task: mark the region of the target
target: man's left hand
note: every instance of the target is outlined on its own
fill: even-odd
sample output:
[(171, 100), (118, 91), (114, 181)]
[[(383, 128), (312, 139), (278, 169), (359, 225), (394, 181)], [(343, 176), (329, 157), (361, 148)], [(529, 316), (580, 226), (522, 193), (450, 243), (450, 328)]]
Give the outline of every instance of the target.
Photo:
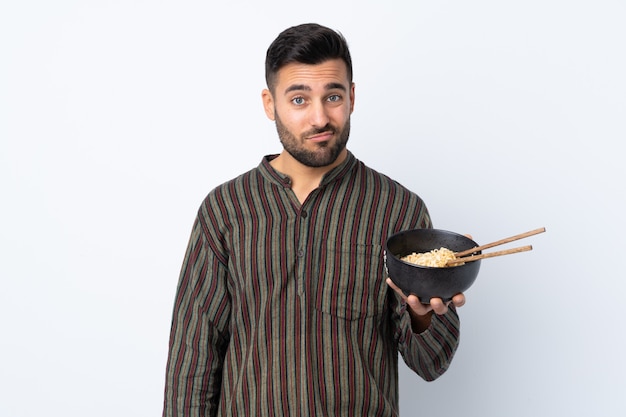
[(433, 312), (438, 315), (447, 314), (450, 303), (456, 307), (462, 307), (465, 303), (465, 296), (461, 293), (454, 295), (450, 301), (445, 302), (440, 298), (435, 297), (430, 299), (429, 304), (422, 303), (418, 297), (414, 295), (406, 296), (401, 289), (397, 287), (390, 278), (387, 278), (387, 283), (400, 297), (407, 305), (407, 310), (411, 317), (412, 326), (415, 333), (420, 333), (428, 328), (430, 324), (431, 318)]

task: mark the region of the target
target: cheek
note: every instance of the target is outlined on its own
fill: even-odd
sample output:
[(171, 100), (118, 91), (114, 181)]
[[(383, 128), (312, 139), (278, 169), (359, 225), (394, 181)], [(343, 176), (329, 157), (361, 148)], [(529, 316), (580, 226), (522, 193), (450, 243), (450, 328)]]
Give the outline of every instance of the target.
[(331, 117), (334, 123), (335, 124), (341, 126), (350, 118), (351, 112), (349, 107), (342, 107), (341, 109), (337, 109), (337, 111), (333, 113)]
[(305, 122), (304, 112), (288, 111), (277, 109), (275, 111), (276, 115), (284, 126), (294, 133), (298, 132), (302, 129)]

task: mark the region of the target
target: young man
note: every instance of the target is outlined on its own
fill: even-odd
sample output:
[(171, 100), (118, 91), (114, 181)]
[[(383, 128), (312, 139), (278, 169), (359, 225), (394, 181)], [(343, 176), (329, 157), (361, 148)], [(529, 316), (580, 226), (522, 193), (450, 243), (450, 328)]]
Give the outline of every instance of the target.
[(166, 377), (164, 416), (324, 416), (398, 415), (398, 351), (410, 368), (429, 381), (446, 371), (458, 345), (459, 319), (455, 309), (466, 302), (462, 294), (455, 296), (450, 307), (437, 298), (424, 306), (415, 296), (405, 297), (384, 274), (383, 247), (386, 237), (401, 230), (432, 226), (424, 201), (394, 181), (364, 165), (346, 149), (355, 97), (350, 54), (344, 38), (334, 31), (313, 23), (286, 29), (269, 47), (266, 59), (267, 89), (262, 92), (264, 111), (275, 124), (284, 150), (278, 155), (265, 156), (258, 167), (212, 190), (199, 208), (183, 264), (174, 309)]

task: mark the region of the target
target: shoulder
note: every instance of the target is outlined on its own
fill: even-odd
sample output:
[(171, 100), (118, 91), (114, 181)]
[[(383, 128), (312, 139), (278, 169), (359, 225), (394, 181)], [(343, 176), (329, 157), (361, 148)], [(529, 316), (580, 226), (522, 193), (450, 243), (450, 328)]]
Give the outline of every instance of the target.
[[(259, 181), (258, 169), (254, 168), (238, 176), (220, 184), (211, 189), (202, 201), (197, 211), (196, 218), (196, 223), (203, 231), (205, 236), (210, 237), (211, 242), (220, 240), (219, 236), (224, 235), (232, 226), (233, 221), (238, 218), (245, 201), (250, 200), (250, 192), (251, 186), (255, 181)], [(257, 192), (251, 194), (257, 195)]]
[(246, 194), (246, 190), (248, 190), (263, 180), (258, 168), (254, 168), (244, 173), (218, 185), (209, 191), (202, 203), (203, 206), (208, 205), (228, 205), (241, 198), (241, 194)]
[(380, 209), (384, 209), (385, 217), (390, 223), (391, 229), (395, 231), (417, 227), (420, 228), (431, 227), (431, 222), (429, 213), (426, 204), (418, 194), (391, 177), (374, 169), (359, 161), (356, 171), (357, 175), (365, 179), (367, 192), (371, 195), (376, 202), (376, 206)]
[(379, 171), (372, 168), (361, 161), (358, 161), (357, 166), (357, 171), (362, 176), (366, 178), (371, 182), (375, 184), (379, 184), (386, 192), (396, 194), (405, 198), (409, 198), (421, 200), (421, 198), (414, 192), (406, 187), (398, 181)]

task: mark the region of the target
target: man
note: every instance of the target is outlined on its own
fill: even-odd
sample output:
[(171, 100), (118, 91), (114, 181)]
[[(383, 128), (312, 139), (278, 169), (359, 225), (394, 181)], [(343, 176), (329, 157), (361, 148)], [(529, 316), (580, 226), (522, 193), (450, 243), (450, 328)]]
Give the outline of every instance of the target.
[(356, 159), (346, 148), (355, 96), (350, 55), (344, 38), (332, 30), (312, 23), (286, 29), (269, 47), (266, 59), (267, 89), (261, 94), (266, 115), (274, 121), (284, 150), (278, 155), (265, 156), (258, 167), (212, 190), (202, 204), (194, 224), (182, 269), (174, 307), (166, 380), (164, 416), (318, 416), (392, 416), (398, 414), (398, 351), (409, 367), (426, 380), (434, 380), (448, 368), (458, 344), (459, 320), (455, 309), (466, 302), (462, 293), (454, 297), (450, 307), (437, 298), (424, 305), (414, 296), (407, 297), (386, 278), (382, 249), (386, 238), (399, 230), (432, 226), (427, 210), (421, 198)]

